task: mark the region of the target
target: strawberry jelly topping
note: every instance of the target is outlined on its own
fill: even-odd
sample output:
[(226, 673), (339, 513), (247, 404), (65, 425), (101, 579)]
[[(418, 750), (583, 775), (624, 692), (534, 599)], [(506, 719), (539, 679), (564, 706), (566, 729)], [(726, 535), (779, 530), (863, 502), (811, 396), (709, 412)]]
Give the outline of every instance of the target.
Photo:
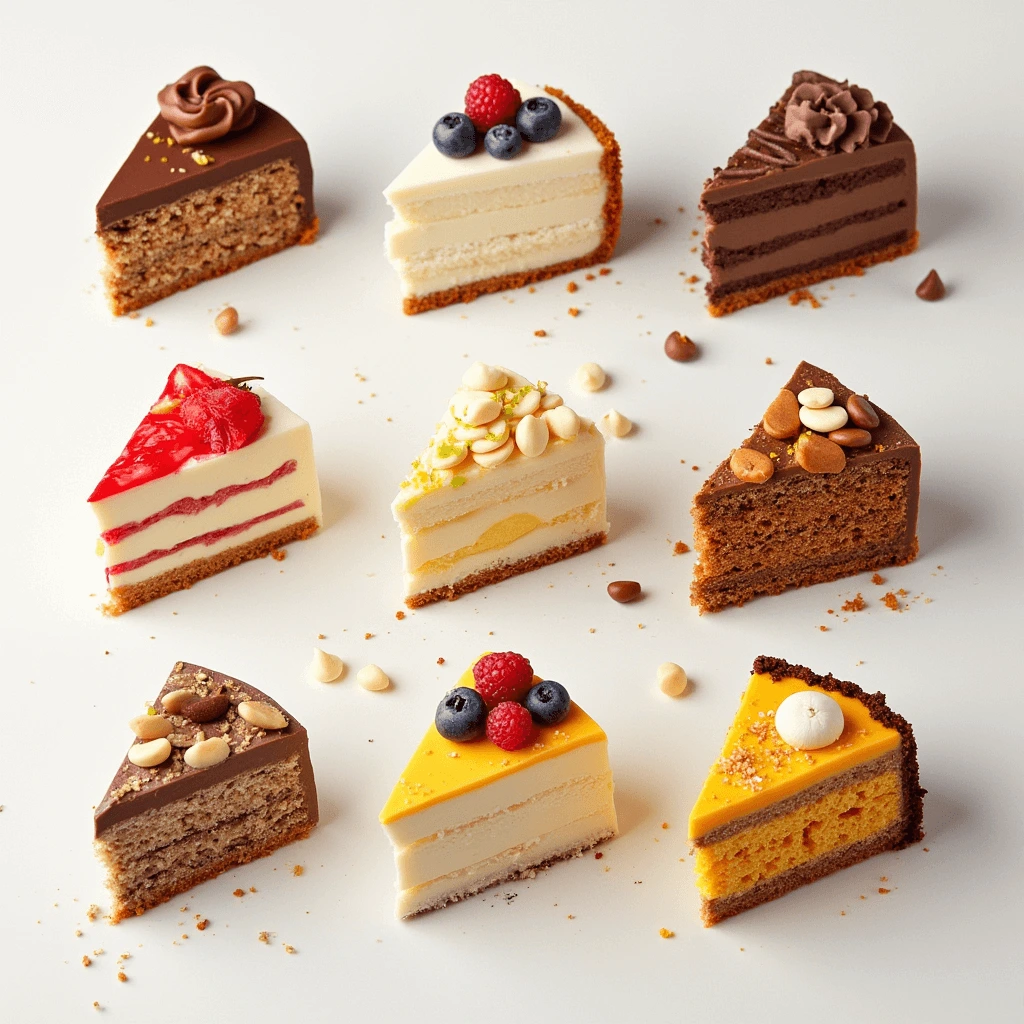
[(257, 396), (221, 381), (192, 366), (180, 364), (173, 369), (159, 398), (135, 431), (122, 453), (109, 468), (89, 498), (90, 502), (102, 500), (174, 473), (189, 459), (237, 450), (254, 440), (264, 422)]

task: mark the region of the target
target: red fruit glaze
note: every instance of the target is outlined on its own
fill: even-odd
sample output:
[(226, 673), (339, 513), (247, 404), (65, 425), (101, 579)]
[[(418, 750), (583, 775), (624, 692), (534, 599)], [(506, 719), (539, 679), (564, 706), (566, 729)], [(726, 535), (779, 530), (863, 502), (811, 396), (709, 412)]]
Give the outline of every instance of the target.
[(465, 112), (470, 118), (477, 129), (485, 132), (494, 125), (504, 122), (513, 123), (521, 101), (520, 93), (510, 82), (495, 73), (477, 78), (468, 88), (465, 98)]
[(529, 661), (518, 653), (507, 652), (487, 654), (474, 664), (473, 671), (476, 688), (489, 708), (503, 701), (519, 701), (533, 685), (533, 671)]
[(171, 371), (160, 397), (135, 431), (121, 454), (108, 469), (88, 500), (99, 501), (174, 473), (189, 459), (223, 453), (241, 448), (255, 439), (263, 424), (263, 416), (257, 396), (232, 386), (224, 386), (220, 380), (186, 364), (180, 364)]
[(489, 740), (503, 750), (510, 751), (520, 749), (529, 743), (533, 734), (533, 720), (528, 710), (520, 704), (510, 701), (501, 702), (489, 712), (486, 722), (486, 734)]

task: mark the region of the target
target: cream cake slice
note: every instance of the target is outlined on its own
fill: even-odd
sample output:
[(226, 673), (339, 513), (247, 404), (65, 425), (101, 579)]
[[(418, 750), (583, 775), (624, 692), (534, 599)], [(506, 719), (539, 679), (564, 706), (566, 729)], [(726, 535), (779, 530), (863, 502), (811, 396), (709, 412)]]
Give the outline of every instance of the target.
[(429, 143), (383, 192), (395, 215), (385, 231), (386, 254), (401, 280), (404, 313), (414, 314), (458, 302), (470, 301), (481, 294), (514, 288), (610, 259), (619, 235), (622, 201), (620, 149), (613, 135), (595, 115), (558, 90), (515, 81), (507, 84), (524, 103), (541, 96), (556, 104), (561, 121), (553, 137), (543, 142), (525, 142), (512, 158), (497, 159), (479, 143), (470, 155), (455, 159)]
[(401, 531), (406, 605), (411, 608), (460, 595), (594, 548), (607, 540), (604, 453), (604, 438), (591, 421), (582, 419), (541, 381), (534, 383), (506, 368), (476, 363), (467, 370), (434, 435), (402, 484), (391, 509)]
[(260, 387), (250, 389), (243, 378), (226, 379), (180, 363), (171, 373), (162, 393), (88, 500), (101, 528), (97, 551), (104, 557), (109, 599), (103, 610), (114, 616), (249, 559), (266, 556), (287, 543), (312, 535), (322, 523), (320, 494), (309, 424)]
[[(516, 877), (529, 877), (556, 860), (573, 857), (618, 833), (606, 733), (569, 697), (563, 686), (535, 677), (527, 660), (512, 653), (483, 655), (440, 703), (433, 723), (403, 772), (379, 817), (393, 846), (397, 872), (396, 917), (405, 918), (440, 907)], [(502, 700), (487, 691), (480, 667), (495, 663), (525, 665), (526, 675), (518, 689), (519, 700)]]

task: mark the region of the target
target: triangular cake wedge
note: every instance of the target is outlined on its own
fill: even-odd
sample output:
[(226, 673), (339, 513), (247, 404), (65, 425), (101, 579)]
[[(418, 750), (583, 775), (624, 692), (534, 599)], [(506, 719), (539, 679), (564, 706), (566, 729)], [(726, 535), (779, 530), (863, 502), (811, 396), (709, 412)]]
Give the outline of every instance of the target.
[(120, 316), (205, 280), (230, 272), (295, 244), (314, 242), (319, 227), (313, 204), (313, 175), (307, 143), (286, 118), (256, 99), (246, 83), (224, 82), (210, 68), (196, 68), (158, 94), (162, 112), (141, 136), (96, 205), (97, 232), (106, 260), (104, 275), (110, 306)]
[(138, 738), (121, 765), (95, 812), (95, 847), (107, 870), (114, 922), (141, 913), (233, 867), (267, 855), (283, 845), (307, 837), (318, 821), (318, 802), (305, 728), (270, 697), (249, 685), (221, 673), (179, 661), (148, 711), (130, 723)]
[[(818, 367), (802, 361), (747, 440), (711, 474), (693, 500), (695, 548), (700, 558), (694, 569), (690, 600), (702, 613), (742, 604), (758, 595), (777, 594), (791, 586), (805, 586), (911, 561), (918, 554), (917, 525), (920, 478), (920, 451), (916, 442), (892, 416)], [(804, 401), (830, 399), (830, 406), (813, 410), (800, 403)]]
[[(553, 726), (537, 727), (528, 746), (514, 751), (500, 749), (486, 737), (460, 742), (444, 738), (432, 724), (409, 761), (379, 817), (394, 849), (397, 872), (396, 916), (403, 918), (441, 907), (512, 878), (526, 876), (555, 861), (575, 856), (618, 833), (605, 731), (574, 702), (564, 720)], [(456, 685), (475, 689), (472, 666)]]
[(917, 190), (915, 149), (909, 135), (894, 123), (887, 104), (876, 102), (869, 91), (807, 70), (795, 73), (791, 84), (739, 150), (705, 182), (699, 205), (705, 216), (703, 261), (710, 274), (706, 287), (709, 313), (718, 317), (826, 279), (864, 273), (862, 268), (914, 252), (919, 238), (916, 227)]
[[(695, 871), (703, 922), (709, 926), (874, 855), (903, 848), (922, 839), (923, 790), (919, 784), (916, 741), (910, 723), (888, 708), (883, 693), (868, 694), (853, 684), (763, 655), (755, 661), (752, 675), (718, 761), (712, 768), (689, 818), (689, 838), (695, 849)], [(841, 712), (838, 737), (824, 747), (797, 749), (781, 737), (774, 721), (784, 700), (810, 691), (833, 699)]]
[(465, 372), (462, 384), (448, 404), (434, 436), (402, 484), (391, 510), (401, 530), (406, 604), (413, 608), (443, 599), (451, 600), (481, 587), (594, 548), (607, 540), (603, 436), (591, 421), (580, 418), (540, 381), (534, 383), (506, 368), (476, 363)]
[(88, 499), (101, 529), (97, 551), (104, 558), (109, 598), (103, 610), (112, 616), (171, 593), (247, 560), (272, 554), (288, 543), (311, 536), (322, 525), (321, 500), (309, 425), (265, 390), (245, 382), (259, 378), (224, 380), (224, 376), (179, 363), (170, 373), (163, 391)]
[(537, 95), (553, 98), (561, 112), (561, 126), (552, 140), (526, 144), (511, 160), (493, 158), (480, 143), (472, 155), (458, 159), (443, 155), (430, 141), (383, 192), (395, 215), (385, 233), (386, 254), (401, 279), (404, 313), (414, 314), (458, 302), (468, 302), (482, 294), (519, 287), (611, 259), (619, 234), (622, 210), (621, 162), (618, 142), (599, 118), (560, 90), (513, 81), (524, 102)]

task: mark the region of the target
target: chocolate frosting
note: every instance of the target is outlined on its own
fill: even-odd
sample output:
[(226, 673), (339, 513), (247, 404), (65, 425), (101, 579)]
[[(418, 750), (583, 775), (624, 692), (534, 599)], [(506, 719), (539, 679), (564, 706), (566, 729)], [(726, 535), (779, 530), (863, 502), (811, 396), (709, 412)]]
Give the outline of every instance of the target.
[(209, 66), (201, 66), (192, 69), (176, 81), (164, 87), (157, 96), (162, 115), (168, 123), (171, 136), (179, 143), (190, 145), (212, 141), (233, 132), (243, 131), (252, 124), (256, 114), (254, 90), (248, 83), (225, 81)]
[(813, 149), (834, 153), (838, 150), (848, 153), (861, 146), (885, 142), (893, 123), (892, 113), (886, 104), (874, 101), (871, 92), (858, 86), (834, 82), (812, 72), (798, 72), (794, 77), (794, 86), (785, 109), (784, 131), (787, 138), (805, 144)]

